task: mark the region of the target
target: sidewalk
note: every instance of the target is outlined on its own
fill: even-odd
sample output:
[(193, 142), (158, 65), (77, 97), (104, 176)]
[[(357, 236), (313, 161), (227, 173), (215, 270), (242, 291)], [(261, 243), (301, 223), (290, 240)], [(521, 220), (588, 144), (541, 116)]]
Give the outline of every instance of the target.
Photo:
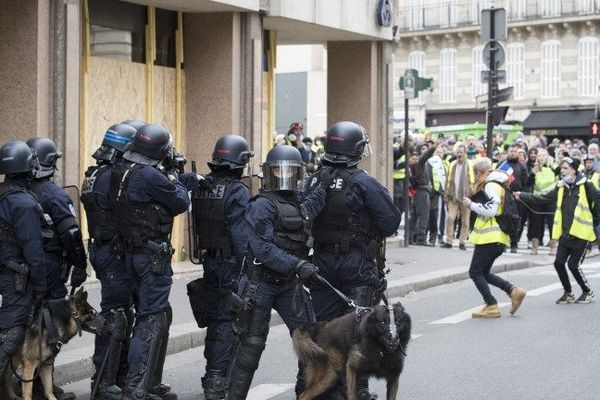
[[(452, 282), (468, 279), (468, 267), (473, 253), (471, 247), (466, 251), (428, 247), (411, 246), (407, 249), (399, 247), (401, 242), (395, 238), (388, 241), (387, 250), (387, 265), (391, 270), (387, 277), (388, 281), (388, 289), (387, 294), (389, 298), (403, 296), (413, 291), (417, 291)], [(170, 299), (174, 312), (174, 320), (170, 330), (168, 355), (204, 345), (205, 329), (199, 329), (193, 318), (186, 292), (186, 283), (201, 276), (201, 268), (186, 261), (174, 265), (174, 282)], [(55, 373), (55, 379), (58, 384), (80, 380), (91, 376), (93, 372), (91, 357), (93, 350), (93, 335), (85, 334), (81, 337), (77, 337), (67, 344), (57, 357)], [(547, 255), (530, 256), (523, 254), (505, 254), (494, 265), (493, 272), (500, 272), (550, 264), (554, 258)], [(89, 295), (90, 303), (96, 307), (99, 303), (99, 284), (93, 281), (85, 285)], [(271, 320), (271, 327), (283, 323), (275, 312)], [(199, 351), (197, 357), (202, 357)]]

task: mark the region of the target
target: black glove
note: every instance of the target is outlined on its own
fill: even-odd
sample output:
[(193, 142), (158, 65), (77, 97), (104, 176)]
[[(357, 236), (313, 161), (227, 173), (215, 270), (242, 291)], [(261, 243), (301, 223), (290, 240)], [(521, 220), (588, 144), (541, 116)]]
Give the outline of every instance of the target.
[(334, 179), (337, 174), (337, 172), (334, 168), (330, 167), (326, 167), (324, 168), (323, 168), (320, 174), (320, 183), (322, 187), (326, 190), (328, 190), (332, 184)]
[(312, 280), (318, 272), (318, 267), (313, 264), (306, 261), (301, 261), (296, 267), (296, 273), (300, 279), (303, 282)]
[(213, 184), (211, 179), (198, 174), (197, 179), (197, 186), (199, 190), (204, 190), (209, 191), (213, 189)]
[(87, 274), (85, 269), (79, 268), (74, 268), (71, 275), (71, 285), (74, 289), (80, 286), (85, 282), (87, 278)]

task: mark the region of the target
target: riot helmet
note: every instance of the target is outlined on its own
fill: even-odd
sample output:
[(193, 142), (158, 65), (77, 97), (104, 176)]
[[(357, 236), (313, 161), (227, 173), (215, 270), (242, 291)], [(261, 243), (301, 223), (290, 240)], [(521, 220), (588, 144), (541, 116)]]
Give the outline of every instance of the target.
[(163, 126), (156, 124), (147, 124), (140, 128), (133, 137), (131, 147), (122, 157), (129, 161), (144, 165), (156, 165), (165, 159), (170, 152), (172, 147), (172, 143), (171, 136), (167, 130)]
[(211, 170), (221, 169), (221, 168), (233, 170), (236, 169), (243, 169), (254, 155), (245, 139), (239, 135), (231, 134), (222, 137), (216, 142), (212, 156), (212, 160), (207, 163)]
[(4, 175), (8, 175), (28, 173), (31, 174), (37, 163), (37, 158), (34, 149), (30, 148), (25, 142), (17, 140), (13, 140), (0, 147), (0, 174)]
[(146, 123), (140, 120), (128, 119), (129, 120), (122, 121), (121, 124), (129, 125), (129, 126), (133, 127), (136, 131), (145, 125), (146, 125)]
[(266, 160), (262, 166), (263, 177), (262, 180), (262, 188), (266, 191), (289, 191), (298, 190), (302, 185), (305, 175), (304, 163), (301, 155), (298, 149), (292, 146), (286, 145), (280, 145), (275, 147), (268, 152)]
[(54, 141), (45, 137), (37, 137), (28, 140), (27, 145), (34, 150), (37, 157), (37, 164), (34, 173), (34, 178), (39, 179), (50, 177), (53, 175), (56, 169), (57, 160), (62, 157), (62, 153), (58, 149)]
[(136, 131), (135, 127), (122, 123), (116, 124), (109, 127), (105, 133), (101, 146), (96, 150), (92, 156), (95, 159), (99, 161), (106, 161), (113, 164), (117, 159), (119, 157), (128, 150), (131, 145), (132, 138)]
[(368, 136), (364, 128), (360, 125), (350, 121), (342, 121), (336, 123), (329, 128), (324, 146), (325, 153), (323, 159), (326, 164), (345, 166), (349, 167), (354, 166), (360, 162), (362, 158), (368, 155)]

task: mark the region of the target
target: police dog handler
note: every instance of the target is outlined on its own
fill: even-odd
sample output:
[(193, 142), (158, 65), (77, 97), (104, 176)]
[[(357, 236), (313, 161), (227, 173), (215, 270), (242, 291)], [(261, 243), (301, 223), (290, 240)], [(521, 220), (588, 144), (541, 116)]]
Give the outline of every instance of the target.
[(476, 161), (474, 167), (477, 178), (477, 193), (472, 200), (465, 197), (462, 203), (477, 214), (473, 229), (470, 236), (470, 240), (475, 246), (469, 272), (470, 276), (485, 302), (484, 308), (471, 314), (473, 318), (497, 318), (501, 316), (497, 301), (490, 291), (489, 284), (498, 287), (507, 293), (512, 302), (510, 314), (514, 314), (520, 306), (526, 294), (523, 288), (513, 286), (511, 283), (490, 272), (492, 266), (495, 260), (503, 254), (510, 241), (509, 234), (502, 230), (496, 218), (504, 212), (503, 205), (505, 196), (509, 195), (506, 191), (512, 170), (509, 164), (505, 162), (499, 165), (498, 169), (485, 173), (492, 168), (491, 160), (484, 158)]
[[(531, 204), (556, 204), (552, 234), (552, 240), (558, 240), (558, 247), (554, 265), (564, 290), (564, 294), (556, 301), (557, 304), (580, 303), (591, 303), (594, 299), (594, 295), (580, 266), (583, 259), (589, 242), (594, 242), (596, 238), (594, 231), (593, 218), (591, 207), (592, 203), (600, 201), (600, 193), (586, 178), (579, 170), (580, 161), (566, 156), (560, 164), (560, 171), (561, 179), (553, 190), (543, 195), (516, 192), (515, 196), (525, 202)], [(580, 297), (576, 299), (572, 292), (570, 280), (565, 266), (567, 262), (570, 270), (582, 290)]]

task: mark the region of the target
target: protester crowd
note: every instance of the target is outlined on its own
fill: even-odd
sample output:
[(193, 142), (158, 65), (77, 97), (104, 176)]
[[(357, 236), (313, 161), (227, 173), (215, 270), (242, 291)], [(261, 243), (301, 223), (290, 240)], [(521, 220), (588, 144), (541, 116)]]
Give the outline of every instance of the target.
[[(408, 153), (404, 149), (402, 136), (394, 139), (394, 199), (397, 206), (403, 212), (405, 207), (404, 192), (405, 163), (408, 156), (409, 172), (409, 191), (411, 244), (426, 246), (439, 246), (450, 249), (458, 242), (458, 248), (465, 251), (470, 229), (474, 221), (469, 208), (463, 204), (462, 199), (474, 195), (477, 189), (476, 168), (478, 160), (486, 158), (485, 137), (470, 135), (463, 140), (456, 137), (423, 137), (421, 142), (410, 146)], [(599, 139), (592, 139), (587, 144), (581, 139), (548, 139), (542, 135), (530, 137), (518, 134), (513, 141), (507, 141), (501, 133), (494, 135), (493, 166), (507, 160), (513, 171), (509, 187), (512, 192), (521, 192), (543, 195), (553, 190), (560, 177), (560, 164), (567, 157), (577, 161), (579, 173), (596, 187), (600, 187), (600, 164)], [(527, 249), (536, 255), (541, 245), (550, 247), (550, 254), (556, 254), (557, 240), (550, 240), (556, 204), (543, 203), (530, 205), (518, 201), (519, 212), (521, 219), (521, 228), (510, 235), (510, 252), (516, 253), (523, 235), (527, 237)], [(599, 221), (594, 221), (596, 233), (600, 230)], [(598, 246), (590, 246), (587, 250), (597, 252)]]

